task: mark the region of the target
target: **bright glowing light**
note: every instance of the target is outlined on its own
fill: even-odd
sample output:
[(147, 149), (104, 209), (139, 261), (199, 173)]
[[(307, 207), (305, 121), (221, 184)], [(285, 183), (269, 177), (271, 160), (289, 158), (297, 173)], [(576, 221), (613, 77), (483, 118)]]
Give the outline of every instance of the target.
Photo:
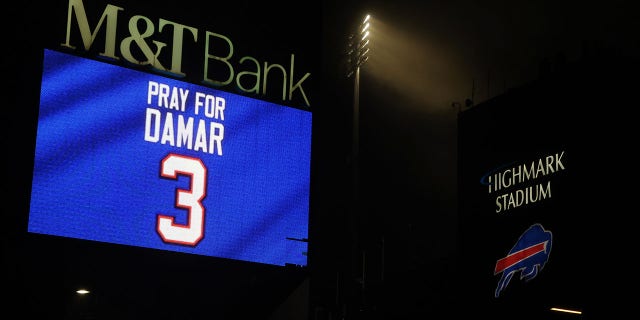
[(369, 33), (369, 31), (366, 31), (362, 38), (362, 40), (364, 40), (368, 37)]
[(361, 29), (361, 33), (363, 33), (368, 30), (368, 29), (370, 25), (370, 23), (366, 23), (362, 30)]
[(90, 291), (85, 289), (80, 289), (76, 291), (76, 293), (82, 295), (90, 293)]
[(574, 310), (559, 308), (553, 307), (549, 310), (555, 311), (568, 313), (579, 314), (583, 314), (581, 313), (583, 312)]
[(362, 22), (359, 26), (361, 39), (358, 41), (356, 37), (359, 34), (353, 34), (349, 35), (349, 43), (347, 52), (349, 65), (355, 69), (348, 71), (347, 77), (349, 77), (355, 72), (356, 68), (360, 68), (368, 59), (368, 55), (370, 51), (368, 47), (370, 40), (370, 30), (371, 24), (369, 21), (371, 16), (367, 14)]

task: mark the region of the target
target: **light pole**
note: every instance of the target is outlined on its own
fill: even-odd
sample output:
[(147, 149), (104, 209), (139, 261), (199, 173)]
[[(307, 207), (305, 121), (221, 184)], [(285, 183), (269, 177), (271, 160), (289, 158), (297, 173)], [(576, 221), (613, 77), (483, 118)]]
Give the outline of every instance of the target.
[(355, 164), (359, 154), (359, 98), (360, 76), (360, 67), (369, 59), (370, 44), (370, 21), (371, 17), (367, 14), (359, 26), (359, 32), (351, 36), (349, 55), (350, 66), (348, 76), (355, 75), (354, 84), (353, 118), (353, 141), (352, 150)]
[[(347, 54), (348, 66), (348, 70), (347, 77), (354, 76), (353, 116), (352, 123), (352, 140), (353, 208), (353, 225), (354, 229), (352, 243), (352, 250), (351, 254), (354, 262), (353, 266), (356, 274), (360, 271), (360, 276), (358, 280), (360, 284), (360, 304), (361, 310), (366, 307), (365, 291), (366, 287), (366, 250), (360, 250), (363, 223), (360, 211), (359, 196), (359, 142), (360, 130), (359, 126), (360, 80), (360, 67), (369, 59), (370, 45), (370, 36), (371, 16), (367, 14), (358, 26), (358, 32), (350, 36), (349, 46)], [(357, 263), (358, 259), (361, 255), (361, 262)], [(360, 266), (362, 270), (357, 270)]]

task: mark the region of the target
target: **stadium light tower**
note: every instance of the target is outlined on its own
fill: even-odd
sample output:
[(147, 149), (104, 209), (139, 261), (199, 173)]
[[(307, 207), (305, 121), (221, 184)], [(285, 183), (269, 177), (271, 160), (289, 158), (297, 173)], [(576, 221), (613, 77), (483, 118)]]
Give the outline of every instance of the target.
[(353, 113), (353, 144), (352, 148), (354, 161), (357, 161), (359, 150), (359, 105), (360, 67), (368, 60), (370, 51), (370, 29), (371, 17), (368, 13), (358, 27), (358, 32), (352, 35), (349, 43), (348, 58), (349, 64), (348, 77), (354, 76), (354, 90)]
[[(359, 308), (361, 312), (365, 308), (367, 303), (365, 299), (366, 283), (366, 251), (361, 249), (361, 230), (363, 227), (363, 218), (360, 214), (359, 191), (359, 133), (360, 135), (359, 120), (360, 76), (360, 68), (368, 59), (370, 55), (371, 42), (371, 17), (368, 13), (359, 24), (356, 32), (350, 35), (347, 53), (347, 77), (354, 77), (353, 115), (352, 130), (352, 153), (353, 195), (352, 236), (352, 250), (351, 255), (353, 259), (354, 272), (360, 267), (359, 275), (356, 280), (360, 283), (360, 294)], [(361, 257), (359, 262), (357, 257)]]

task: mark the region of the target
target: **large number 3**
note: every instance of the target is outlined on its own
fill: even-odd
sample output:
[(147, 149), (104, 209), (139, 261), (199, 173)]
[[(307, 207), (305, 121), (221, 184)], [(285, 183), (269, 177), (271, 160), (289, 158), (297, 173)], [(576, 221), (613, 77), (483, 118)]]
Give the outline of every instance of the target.
[(204, 236), (204, 225), (205, 209), (201, 202), (206, 195), (206, 191), (207, 173), (206, 168), (200, 159), (174, 154), (169, 154), (161, 161), (161, 177), (172, 179), (177, 179), (178, 174), (190, 176), (190, 190), (176, 189), (176, 207), (188, 210), (187, 225), (176, 224), (173, 216), (158, 214), (156, 227), (158, 233), (164, 242), (195, 246)]

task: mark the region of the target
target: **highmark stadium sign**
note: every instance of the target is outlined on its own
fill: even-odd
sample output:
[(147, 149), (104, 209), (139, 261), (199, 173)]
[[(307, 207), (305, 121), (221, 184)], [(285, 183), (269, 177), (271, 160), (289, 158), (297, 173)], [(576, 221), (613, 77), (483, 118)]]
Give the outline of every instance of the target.
[[(312, 113), (308, 110), (286, 106), (187, 82), (76, 55), (62, 50), (44, 49), (28, 232), (276, 265), (294, 264), (303, 266), (307, 264), (307, 241), (297, 241), (308, 237)], [(133, 58), (126, 49), (135, 43), (147, 54), (148, 61), (137, 61), (174, 75), (180, 74), (180, 50), (174, 45), (170, 68), (156, 58), (165, 45), (154, 42), (157, 52), (147, 51), (139, 40), (153, 33), (149, 28), (137, 35), (130, 29), (131, 35), (120, 42), (121, 57), (130, 62)], [(99, 24), (107, 23), (104, 55), (115, 59), (115, 20), (120, 9), (107, 4)], [(89, 34), (82, 1), (69, 1), (69, 15), (77, 18), (85, 49), (91, 46), (99, 27)], [(196, 30), (174, 24), (174, 39), (181, 39), (184, 29), (196, 36)], [(62, 47), (72, 48), (68, 33)], [(148, 19), (137, 15), (135, 25)], [(170, 24), (160, 21), (159, 31)]]
[[(520, 163), (516, 162), (512, 162), (501, 166), (488, 172), (480, 179), (480, 183), (488, 187), (488, 194), (499, 193), (495, 198), (495, 213), (501, 213), (508, 210), (531, 204), (551, 198), (552, 192), (550, 176), (566, 169), (562, 161), (566, 152), (562, 151), (539, 158), (537, 160)], [(530, 184), (530, 182), (538, 182), (534, 184)]]

